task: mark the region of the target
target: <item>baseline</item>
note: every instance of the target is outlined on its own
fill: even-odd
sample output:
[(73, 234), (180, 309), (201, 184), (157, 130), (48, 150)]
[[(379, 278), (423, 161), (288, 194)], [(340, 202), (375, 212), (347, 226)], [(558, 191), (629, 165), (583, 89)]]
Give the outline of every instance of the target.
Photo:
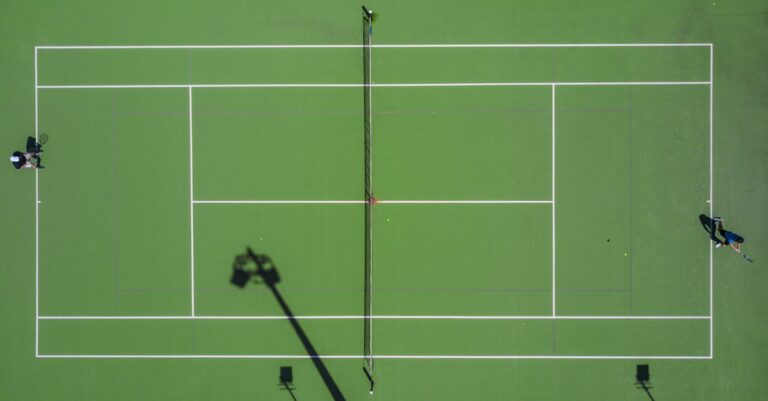
[[(364, 45), (356, 44), (281, 44), (267, 45), (262, 45), (121, 45), (68, 45), (36, 46), (35, 49), (48, 50), (102, 50), (139, 49), (299, 49), (336, 48), (360, 48)], [(611, 47), (712, 47), (714, 43), (570, 43), (562, 43), (560, 44), (371, 44), (370, 48), (497, 48), (588, 48)]]
[[(633, 86), (695, 85), (711, 85), (711, 81), (619, 81), (617, 82), (469, 82), (447, 83), (371, 83), (370, 87), (384, 88), (399, 87), (494, 87), (517, 86), (620, 86), (628, 85)], [(304, 84), (278, 83), (272, 84), (265, 83), (261, 84), (142, 84), (110, 85), (35, 85), (39, 89), (174, 89), (197, 88), (362, 88), (367, 84), (353, 83), (338, 83), (318, 84), (308, 83)]]
[[(711, 356), (640, 355), (631, 355), (627, 356), (617, 355), (494, 355), (374, 355), (374, 359), (404, 359), (465, 360), (523, 360), (527, 359), (556, 360), (712, 360)], [(118, 354), (114, 355), (88, 354), (49, 354), (45, 355), (38, 355), (38, 358), (57, 359), (360, 359), (361, 355), (319, 355), (315, 356), (303, 355), (181, 355), (142, 355)]]

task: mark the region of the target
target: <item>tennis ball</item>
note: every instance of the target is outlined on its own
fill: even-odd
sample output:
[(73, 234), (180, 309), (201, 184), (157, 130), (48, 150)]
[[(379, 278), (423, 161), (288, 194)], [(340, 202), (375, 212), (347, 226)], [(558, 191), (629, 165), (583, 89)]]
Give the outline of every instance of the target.
[(626, 253), (624, 253), (625, 258), (627, 256), (629, 255)]

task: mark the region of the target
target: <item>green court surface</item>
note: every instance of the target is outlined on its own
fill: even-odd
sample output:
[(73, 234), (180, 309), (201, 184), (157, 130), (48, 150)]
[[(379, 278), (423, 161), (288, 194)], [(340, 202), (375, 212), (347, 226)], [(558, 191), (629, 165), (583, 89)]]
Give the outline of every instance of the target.
[[(162, 1), (147, 5), (7, 1), (0, 5), (1, 138), (7, 153), (21, 148), (27, 135), (48, 133), (43, 170), (1, 169), (6, 217), (0, 249), (6, 257), (1, 271), (0, 400), (290, 400), (292, 395), (278, 386), (280, 366), (292, 366), (296, 399), (397, 400), (646, 400), (635, 379), (636, 365), (649, 364), (653, 396), (659, 400), (752, 400), (768, 396), (765, 299), (766, 175), (768, 81), (761, 72), (768, 59), (768, 15), (761, 3), (627, 2), (454, 3), (420, 1), (367, 4), (377, 15), (372, 31), (369, 170), (365, 158), (362, 17), (359, 3), (258, 4)], [(248, 248), (272, 258), (281, 279), (273, 289), (262, 281), (240, 289), (230, 284), (234, 259)], [(716, 249), (698, 220), (700, 214), (723, 216), (727, 227), (743, 235), (751, 264), (729, 249)], [(366, 225), (366, 178), (376, 199)]]

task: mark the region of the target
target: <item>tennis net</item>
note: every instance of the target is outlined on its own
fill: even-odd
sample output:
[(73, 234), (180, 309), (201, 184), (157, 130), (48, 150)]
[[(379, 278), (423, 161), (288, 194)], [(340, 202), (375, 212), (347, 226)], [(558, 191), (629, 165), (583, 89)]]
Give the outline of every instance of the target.
[(372, 375), (373, 371), (372, 328), (373, 321), (372, 312), (372, 224), (372, 208), (375, 202), (372, 190), (372, 155), (371, 150), (372, 140), (371, 79), (371, 52), (373, 15), (364, 5), (362, 9), (363, 35), (363, 72), (364, 112), (364, 188), (365, 204), (364, 265), (365, 269), (364, 280), (364, 351), (365, 366), (368, 370), (366, 374)]

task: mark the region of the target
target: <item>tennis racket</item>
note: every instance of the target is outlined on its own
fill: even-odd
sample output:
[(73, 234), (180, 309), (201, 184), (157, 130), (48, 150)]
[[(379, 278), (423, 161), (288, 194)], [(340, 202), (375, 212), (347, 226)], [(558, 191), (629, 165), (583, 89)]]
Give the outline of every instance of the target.
[(37, 141), (40, 145), (43, 145), (47, 143), (49, 138), (48, 134), (44, 133), (42, 133), (39, 137)]
[(752, 258), (749, 256), (743, 253), (742, 254), (742, 255), (746, 261), (750, 262), (751, 263), (753, 262)]

